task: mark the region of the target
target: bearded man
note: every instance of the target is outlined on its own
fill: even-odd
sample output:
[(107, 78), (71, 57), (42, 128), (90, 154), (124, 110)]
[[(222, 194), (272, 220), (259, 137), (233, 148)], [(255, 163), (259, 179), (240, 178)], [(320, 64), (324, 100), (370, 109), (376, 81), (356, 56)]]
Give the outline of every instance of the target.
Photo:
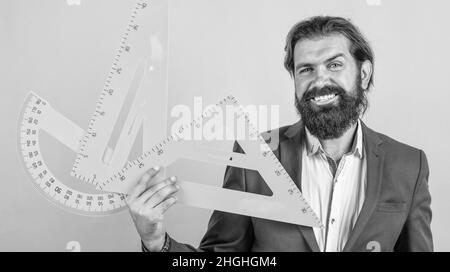
[[(279, 128), (279, 144), (274, 152), (309, 204), (324, 224), (325, 228), (313, 228), (217, 211), (213, 212), (206, 232), (198, 248), (177, 242), (166, 233), (163, 218), (164, 212), (176, 202), (175, 195), (179, 188), (173, 180), (157, 180), (158, 168), (152, 169), (142, 177), (127, 200), (130, 212), (142, 241), (142, 250), (147, 251), (358, 251), (433, 251), (433, 245), (430, 227), (432, 213), (430, 208), (431, 198), (428, 187), (429, 170), (426, 157), (423, 151), (399, 142), (387, 136), (371, 130), (360, 120), (368, 106), (367, 93), (373, 85), (374, 55), (369, 44), (357, 28), (350, 21), (340, 17), (316, 16), (300, 22), (293, 27), (287, 36), (285, 66), (293, 79), (295, 87), (295, 105), (302, 120), (290, 126)], [(271, 191), (257, 172), (233, 167), (227, 167), (224, 182), (224, 188), (269, 195)], [(234, 152), (244, 152), (236, 142)]]

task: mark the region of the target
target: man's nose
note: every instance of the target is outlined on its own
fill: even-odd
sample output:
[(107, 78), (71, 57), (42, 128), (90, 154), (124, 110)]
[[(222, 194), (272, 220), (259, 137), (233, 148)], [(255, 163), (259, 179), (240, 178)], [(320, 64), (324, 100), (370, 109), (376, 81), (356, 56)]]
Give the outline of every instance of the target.
[(315, 71), (315, 76), (313, 81), (310, 87), (312, 88), (316, 87), (317, 88), (321, 88), (325, 86), (330, 85), (330, 78), (327, 70), (322, 68), (317, 68)]

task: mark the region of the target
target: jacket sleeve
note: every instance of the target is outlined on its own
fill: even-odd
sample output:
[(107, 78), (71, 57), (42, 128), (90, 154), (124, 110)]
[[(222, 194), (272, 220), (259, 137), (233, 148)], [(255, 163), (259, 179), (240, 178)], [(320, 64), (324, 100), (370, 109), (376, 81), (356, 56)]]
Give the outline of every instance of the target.
[[(246, 251), (250, 251), (253, 243), (253, 228), (250, 217), (246, 216), (218, 211), (214, 211), (211, 216), (206, 233), (202, 239), (199, 248), (195, 248), (191, 245), (179, 243), (174, 239), (170, 237), (170, 242), (169, 251), (177, 252), (196, 251), (214, 251), (218, 252), (225, 251), (235, 251), (239, 252)], [(245, 178), (246, 174), (246, 169), (227, 166), (224, 179), (223, 188), (231, 189), (235, 190), (246, 191), (246, 182)], [(245, 153), (236, 141), (233, 148), (233, 152)]]
[(429, 190), (428, 184), (429, 170), (426, 156), (424, 152), (420, 150), (420, 169), (413, 196), (411, 207), (405, 224), (394, 249), (397, 251), (433, 251), (433, 243), (431, 230), (430, 226), (432, 217), (432, 212), (430, 207), (431, 201), (431, 196)]

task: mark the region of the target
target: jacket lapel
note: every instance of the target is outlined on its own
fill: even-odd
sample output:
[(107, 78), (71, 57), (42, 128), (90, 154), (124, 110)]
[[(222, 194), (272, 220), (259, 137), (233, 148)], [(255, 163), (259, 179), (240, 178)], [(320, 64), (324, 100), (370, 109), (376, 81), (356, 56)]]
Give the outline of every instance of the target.
[(379, 196), (383, 172), (384, 152), (381, 146), (382, 142), (375, 132), (366, 127), (364, 123), (361, 121), (363, 132), (363, 138), (365, 150), (367, 157), (366, 164), (367, 162), (367, 171), (366, 175), (367, 179), (365, 198), (363, 206), (354, 227), (344, 248), (344, 251), (354, 251), (353, 247), (363, 231), (376, 206)]
[[(302, 169), (301, 150), (301, 146), (303, 138), (304, 129), (301, 120), (289, 127), (285, 134), (285, 136), (288, 138), (280, 142), (279, 157), (281, 163), (284, 167), (287, 172), (292, 178), (301, 192), (301, 177)], [(301, 233), (308, 244), (312, 251), (316, 252), (320, 251), (312, 228), (305, 226), (298, 226)]]

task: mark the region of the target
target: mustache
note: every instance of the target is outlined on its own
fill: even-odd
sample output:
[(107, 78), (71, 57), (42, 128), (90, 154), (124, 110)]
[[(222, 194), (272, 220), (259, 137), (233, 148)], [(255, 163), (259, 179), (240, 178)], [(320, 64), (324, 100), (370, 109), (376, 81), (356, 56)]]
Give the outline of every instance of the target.
[(336, 85), (327, 85), (329, 86), (325, 86), (318, 88), (319, 87), (314, 87), (308, 91), (303, 95), (302, 100), (307, 101), (313, 99), (318, 96), (329, 95), (333, 94), (338, 95), (344, 95), (346, 94), (345, 90), (341, 87)]

